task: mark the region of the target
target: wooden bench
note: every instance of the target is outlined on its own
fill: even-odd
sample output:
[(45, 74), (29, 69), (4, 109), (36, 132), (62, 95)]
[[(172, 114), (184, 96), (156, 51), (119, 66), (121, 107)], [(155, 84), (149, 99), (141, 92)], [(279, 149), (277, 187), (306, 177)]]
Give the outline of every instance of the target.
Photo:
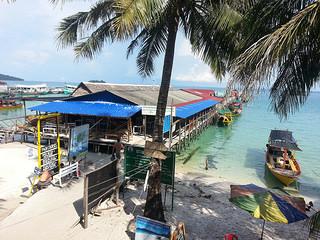
[(57, 181), (59, 181), (59, 184), (61, 188), (62, 186), (62, 178), (70, 175), (74, 173), (76, 173), (76, 176), (79, 177), (79, 166), (78, 162), (77, 162), (62, 168), (61, 167), (58, 174), (54, 176)]

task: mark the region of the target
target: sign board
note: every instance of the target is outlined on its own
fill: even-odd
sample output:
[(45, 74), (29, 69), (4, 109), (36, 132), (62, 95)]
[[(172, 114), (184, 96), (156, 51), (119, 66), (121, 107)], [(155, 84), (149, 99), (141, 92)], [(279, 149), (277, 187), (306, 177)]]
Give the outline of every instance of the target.
[(70, 160), (74, 159), (74, 157), (78, 160), (84, 159), (88, 151), (89, 135), (89, 124), (85, 124), (85, 125), (78, 126), (71, 129), (70, 137), (69, 154), (69, 158)]
[[(42, 115), (36, 116), (37, 120), (37, 141), (38, 163), (38, 167), (41, 171), (48, 170), (53, 171), (54, 174), (57, 174), (60, 168), (60, 146), (59, 125), (59, 118), (60, 114), (44, 114), (46, 115)], [(55, 132), (56, 136), (56, 143), (48, 146), (42, 146), (41, 143), (41, 121), (45, 120), (50, 118), (55, 118), (56, 120), (56, 128)]]
[(58, 147), (57, 143), (41, 147), (41, 170), (43, 171), (47, 170), (50, 171), (54, 171), (56, 174), (59, 170), (58, 163)]
[[(152, 105), (141, 105), (142, 115), (146, 115), (155, 116), (156, 114), (156, 106)], [(169, 107), (167, 106), (166, 110), (165, 115), (171, 115), (171, 109), (170, 105)], [(176, 107), (172, 107), (172, 116), (176, 116)]]
[(170, 225), (151, 219), (145, 217), (137, 216), (136, 220), (136, 224), (135, 240), (169, 240), (170, 238), (171, 233), (171, 229)]
[(112, 195), (113, 191), (114, 191), (117, 180), (117, 161), (113, 161), (108, 164), (85, 175), (84, 180), (84, 194), (83, 198), (84, 220), (84, 225), (86, 229), (88, 220), (88, 215), (91, 209), (97, 206), (101, 202)]
[[(144, 148), (142, 147), (130, 146), (126, 146), (125, 151), (125, 175), (128, 177), (133, 176), (138, 179), (144, 180), (146, 176), (147, 171), (147, 167), (143, 167), (149, 165), (151, 158), (144, 155)], [(161, 168), (161, 183), (173, 186), (174, 182), (175, 166), (175, 156), (176, 152), (168, 151), (165, 153), (167, 157), (166, 160), (162, 161)]]

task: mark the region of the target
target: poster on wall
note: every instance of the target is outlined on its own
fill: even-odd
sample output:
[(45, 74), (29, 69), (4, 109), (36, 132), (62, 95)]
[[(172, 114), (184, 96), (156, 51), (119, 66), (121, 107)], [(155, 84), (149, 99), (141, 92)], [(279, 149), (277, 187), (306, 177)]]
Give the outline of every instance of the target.
[(58, 146), (56, 143), (47, 146), (41, 147), (41, 169), (42, 171), (49, 170), (47, 171), (52, 171), (56, 174), (59, 170), (58, 163), (59, 165), (58, 156)]
[(72, 159), (80, 160), (85, 158), (87, 154), (88, 150), (89, 136), (89, 124), (85, 124), (85, 125), (78, 126), (71, 129), (70, 135), (69, 152), (69, 160), (74, 160)]

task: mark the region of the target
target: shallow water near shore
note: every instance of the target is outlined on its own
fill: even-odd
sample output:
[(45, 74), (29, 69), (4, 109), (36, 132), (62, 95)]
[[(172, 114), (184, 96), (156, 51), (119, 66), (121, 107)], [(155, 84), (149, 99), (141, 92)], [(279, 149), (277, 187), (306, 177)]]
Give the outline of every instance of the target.
[[(293, 132), (293, 135), (302, 149), (302, 152), (297, 152), (296, 155), (302, 169), (302, 174), (298, 182), (294, 187), (300, 189), (301, 194), (317, 202), (318, 206), (320, 199), (320, 148), (318, 142), (320, 138), (320, 132), (319, 128), (320, 118), (320, 93), (314, 92), (310, 96), (306, 104), (297, 112), (286, 120), (280, 121), (279, 117), (270, 110), (268, 95), (264, 94), (259, 96), (252, 102), (244, 105), (243, 111), (240, 117), (236, 118), (231, 126), (227, 127), (210, 127), (195, 141), (191, 144), (187, 151), (177, 157), (177, 167), (180, 171), (184, 172), (205, 173), (216, 178), (241, 184), (254, 183), (262, 186), (275, 187), (283, 187), (265, 168), (265, 148), (271, 129), (287, 129)], [(208, 171), (205, 170), (205, 160), (208, 159), (209, 167)], [(188, 154), (193, 153), (191, 152), (195, 151), (194, 155), (188, 160)]]

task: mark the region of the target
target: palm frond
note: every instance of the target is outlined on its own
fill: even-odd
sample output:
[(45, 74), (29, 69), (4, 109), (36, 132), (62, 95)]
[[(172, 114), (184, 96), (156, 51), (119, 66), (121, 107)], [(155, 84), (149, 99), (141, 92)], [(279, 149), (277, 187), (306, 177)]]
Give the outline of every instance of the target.
[(319, 46), (318, 42), (303, 41), (291, 52), (289, 54), (284, 61), (280, 67), (279, 65), (278, 75), (271, 89), (270, 95), (272, 102), (271, 102), (274, 109), (280, 116), (287, 117), (288, 113), (293, 113), (301, 105), (306, 101), (311, 89), (317, 81), (319, 77), (320, 59)]
[(113, 23), (116, 17), (115, 17), (105, 22), (100, 26), (85, 40), (77, 44), (74, 48), (75, 53), (77, 58), (79, 59), (81, 57), (92, 59), (96, 54), (100, 53), (105, 43), (108, 41), (112, 42), (114, 39), (114, 34)]
[(150, 25), (154, 17), (155, 13), (159, 12), (162, 7), (163, 7), (165, 0), (152, 0), (154, 1), (146, 0), (116, 0), (114, 7), (115, 13), (118, 17), (114, 23), (115, 33), (118, 39), (126, 39), (134, 36), (137, 32), (145, 27), (145, 26)]
[(158, 56), (165, 51), (168, 34), (167, 28), (163, 22), (163, 25), (158, 25), (151, 28), (146, 31), (141, 42), (141, 47), (136, 60), (137, 65), (139, 74), (143, 76), (143, 77), (147, 77), (152, 75), (154, 71), (154, 59)]
[(97, 28), (99, 24), (109, 20), (113, 16), (112, 7), (115, 1), (112, 0), (108, 1), (100, 1), (92, 6), (88, 12), (80, 12), (64, 19), (61, 22), (57, 29), (59, 33), (57, 39), (58, 39), (59, 47), (65, 47), (76, 44), (79, 40), (80, 41), (90, 33), (90, 30)]
[(85, 22), (89, 13), (90, 12), (80, 12), (63, 19), (57, 29), (59, 33), (57, 38), (59, 46), (60, 47), (65, 47), (73, 45), (77, 43), (79, 35), (79, 32), (82, 31), (82, 26)]
[[(296, 87), (296, 92), (300, 92), (296, 100), (291, 99), (291, 104), (289, 109), (287, 104), (286, 109), (290, 112), (298, 107), (304, 102), (310, 88), (310, 82), (315, 82), (316, 78), (312, 75), (307, 75), (303, 73), (303, 69), (299, 69), (301, 78), (302, 74), (306, 79), (298, 79), (297, 68), (294, 75), (289, 74), (290, 69), (285, 70), (290, 67), (301, 68), (308, 67), (298, 63), (306, 64), (300, 61), (312, 50), (304, 47), (302, 42), (312, 43), (315, 39), (310, 36), (318, 36), (312, 33), (320, 26), (320, 4), (318, 1), (309, 5), (294, 16), (285, 24), (276, 29), (275, 31), (263, 37), (252, 45), (234, 61), (232, 66), (233, 80), (228, 84), (232, 87), (237, 85), (243, 88), (245, 92), (253, 92), (258, 91), (263, 87), (267, 87), (276, 76), (276, 83), (284, 82), (280, 79), (286, 76), (291, 76), (290, 80), (286, 78), (287, 86)], [(283, 115), (286, 110), (280, 105), (285, 102), (279, 100), (284, 98), (277, 98), (274, 91), (271, 96), (273, 100), (275, 111)], [(298, 58), (294, 58), (295, 66), (291, 66), (286, 62), (292, 60), (291, 54), (295, 52), (300, 55)], [(304, 88), (298, 81), (305, 81)], [(320, 71), (315, 69), (317, 75)], [(279, 85), (274, 85), (276, 90)], [(290, 94), (294, 97), (294, 91)], [(284, 96), (285, 91), (280, 94)], [(297, 47), (299, 50), (297, 53)]]
[(189, 25), (187, 26), (189, 30), (187, 38), (188, 37), (191, 43), (193, 52), (197, 55), (206, 63), (210, 66), (213, 73), (220, 79), (225, 74), (227, 65), (230, 57), (234, 48), (233, 42), (229, 34), (229, 29), (222, 29), (221, 25), (218, 26), (215, 20), (219, 12), (216, 7), (211, 8), (207, 8), (204, 10), (196, 5), (194, 7), (190, 12), (189, 17)]
[(136, 38), (132, 40), (127, 49), (127, 52), (126, 56), (128, 59), (130, 55), (133, 54), (134, 49), (138, 47), (140, 45), (147, 33), (147, 31), (148, 30), (144, 29), (135, 37)]

